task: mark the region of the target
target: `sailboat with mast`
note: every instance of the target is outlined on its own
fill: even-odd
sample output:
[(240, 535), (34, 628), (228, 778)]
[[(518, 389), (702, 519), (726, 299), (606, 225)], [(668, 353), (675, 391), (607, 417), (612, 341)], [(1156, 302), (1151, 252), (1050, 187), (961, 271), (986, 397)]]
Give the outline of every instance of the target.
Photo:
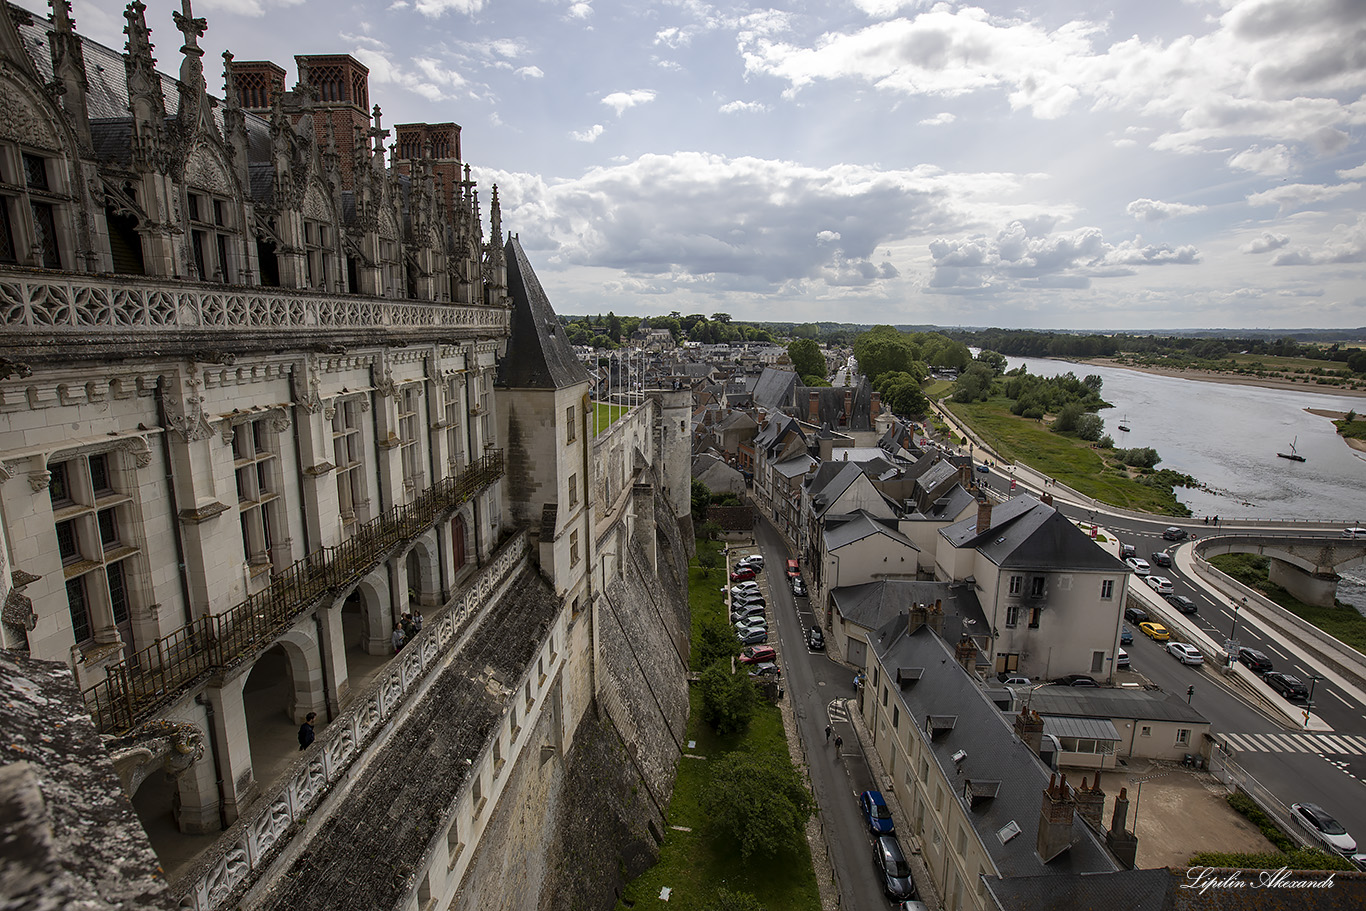
[(1278, 457), (1297, 462), (1305, 462), (1306, 458), (1298, 453), (1296, 449), (1297, 435), (1290, 445), (1290, 453), (1280, 452), (1277, 453)]
[(1117, 430), (1124, 432), (1129, 432), (1130, 428), (1128, 424), (1127, 414), (1122, 417), (1117, 425)]

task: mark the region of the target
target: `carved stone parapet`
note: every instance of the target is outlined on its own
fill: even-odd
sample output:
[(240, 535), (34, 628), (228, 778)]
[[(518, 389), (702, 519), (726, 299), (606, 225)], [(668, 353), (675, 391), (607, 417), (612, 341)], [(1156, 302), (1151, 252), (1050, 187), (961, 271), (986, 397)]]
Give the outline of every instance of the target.
[(214, 501), (191, 509), (183, 509), (177, 514), (181, 520), (194, 524), (200, 524), (219, 515), (228, 510), (228, 506), (218, 501)]

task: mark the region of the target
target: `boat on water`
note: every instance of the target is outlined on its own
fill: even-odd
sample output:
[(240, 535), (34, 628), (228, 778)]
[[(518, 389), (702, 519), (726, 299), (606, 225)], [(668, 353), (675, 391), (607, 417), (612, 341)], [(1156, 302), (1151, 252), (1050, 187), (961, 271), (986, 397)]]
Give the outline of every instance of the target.
[(1278, 452), (1277, 457), (1298, 462), (1305, 462), (1306, 458), (1298, 453), (1296, 449), (1297, 436), (1290, 445), (1290, 453)]
[(1118, 430), (1124, 432), (1129, 432), (1130, 428), (1128, 425), (1128, 419), (1126, 414), (1116, 426)]

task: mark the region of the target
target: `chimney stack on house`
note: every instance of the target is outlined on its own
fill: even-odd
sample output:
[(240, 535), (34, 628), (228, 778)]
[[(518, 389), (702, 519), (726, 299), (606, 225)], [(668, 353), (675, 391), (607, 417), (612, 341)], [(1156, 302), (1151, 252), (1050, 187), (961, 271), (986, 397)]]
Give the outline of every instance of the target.
[(1039, 752), (1042, 744), (1042, 737), (1044, 722), (1037, 711), (1026, 708), (1016, 715), (1014, 722), (1015, 733), (1020, 739), (1036, 756)]
[(908, 614), (908, 634), (914, 634), (927, 623), (928, 613), (926, 605), (916, 602), (911, 605)]
[(1041, 860), (1046, 864), (1071, 847), (1075, 806), (1064, 772), (1060, 777), (1050, 773), (1050, 785), (1043, 790), (1036, 842), (1036, 850)]
[(1043, 493), (1040, 497), (1041, 503), (1046, 506), (1052, 506), (1054, 499), (1051, 493)]
[(942, 636), (945, 616), (942, 606), (942, 599), (937, 599), (932, 607), (927, 607), (927, 616), (926, 623), (936, 635)]
[(808, 414), (809, 423), (815, 424), (819, 424), (820, 413), (819, 406), (820, 393), (816, 391), (809, 391)]
[(966, 670), (971, 670), (976, 654), (976, 647), (972, 639), (965, 632), (961, 637), (955, 649), (955, 660)]
[(1127, 815), (1129, 804), (1127, 797), (1127, 789), (1121, 788), (1114, 807), (1111, 826), (1105, 837), (1107, 846), (1116, 859), (1127, 869), (1134, 869), (1136, 861), (1137, 838), (1135, 834), (1126, 830)]
[(871, 394), (871, 399), (870, 418), (875, 420), (881, 412), (880, 392), (874, 391)]
[(1103, 814), (1105, 795), (1100, 784), (1100, 772), (1098, 769), (1094, 784), (1088, 787), (1087, 780), (1084, 776), (1081, 787), (1077, 789), (1074, 796), (1077, 807), (1077, 811), (1088, 824), (1098, 833), (1104, 832)]
[(992, 508), (992, 502), (984, 495), (978, 498), (978, 508), (976, 530), (977, 535), (983, 534), (991, 528)]
[(854, 393), (852, 388), (846, 388), (844, 397), (843, 420), (845, 426), (852, 426)]

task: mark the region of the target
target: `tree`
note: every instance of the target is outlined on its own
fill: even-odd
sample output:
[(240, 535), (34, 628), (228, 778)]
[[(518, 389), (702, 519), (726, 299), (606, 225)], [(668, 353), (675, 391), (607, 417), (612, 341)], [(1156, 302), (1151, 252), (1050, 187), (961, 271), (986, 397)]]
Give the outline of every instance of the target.
[(723, 312), (719, 312), (711, 314), (711, 320), (722, 323), (731, 323), (731, 315)]
[(695, 657), (695, 666), (705, 668), (719, 662), (724, 666), (728, 667), (731, 658), (739, 654), (740, 650), (739, 642), (732, 627), (723, 618), (712, 616), (705, 618), (702, 622), (697, 655)]
[(621, 320), (610, 310), (607, 319), (607, 330), (605, 334), (614, 342), (620, 343), (622, 327)]
[(1100, 416), (1093, 413), (1084, 413), (1077, 421), (1075, 432), (1080, 439), (1092, 442), (1098, 441), (1101, 437), (1104, 424), (1103, 420)]
[(883, 374), (873, 385), (880, 394), (884, 403), (897, 415), (907, 418), (913, 418), (925, 415), (929, 409), (929, 401), (920, 389), (920, 380), (908, 373), (898, 371)]
[(1075, 431), (1079, 421), (1085, 411), (1080, 402), (1068, 402), (1059, 412), (1052, 428), (1056, 432), (1063, 433)]
[(981, 364), (974, 364), (961, 374), (955, 383), (953, 395), (955, 401), (967, 403), (981, 400), (985, 401), (991, 393), (993, 374), (991, 368)]
[(704, 571), (709, 572), (717, 566), (719, 562), (719, 558), (716, 552), (710, 547), (702, 547), (697, 550), (697, 561), (699, 565)]
[(710, 764), (711, 779), (701, 795), (701, 803), (714, 828), (738, 841), (743, 860), (755, 855), (772, 857), (784, 851), (798, 849), (804, 838), (804, 827), (814, 807), (812, 798), (786, 751), (756, 754), (736, 751), (724, 755)]
[(704, 522), (707, 517), (708, 506), (711, 501), (711, 492), (705, 483), (697, 479), (693, 479), (691, 483), (691, 513), (694, 523)]
[(716, 660), (701, 672), (698, 685), (701, 695), (703, 720), (719, 734), (728, 734), (744, 730), (748, 725), (757, 704), (757, 695), (747, 672), (733, 673), (727, 660)]
[(802, 386), (819, 388), (824, 387), (831, 387), (832, 384), (825, 378), (821, 376), (811, 375), (805, 375), (800, 377)]
[(974, 360), (991, 368), (994, 373), (999, 374), (1004, 373), (1007, 365), (1007, 360), (1005, 356), (997, 352), (985, 349), (982, 349)]
[(819, 347), (818, 343), (812, 339), (799, 339), (790, 343), (787, 347), (787, 352), (795, 371), (802, 376), (812, 375), (824, 378), (826, 374), (826, 360)]

